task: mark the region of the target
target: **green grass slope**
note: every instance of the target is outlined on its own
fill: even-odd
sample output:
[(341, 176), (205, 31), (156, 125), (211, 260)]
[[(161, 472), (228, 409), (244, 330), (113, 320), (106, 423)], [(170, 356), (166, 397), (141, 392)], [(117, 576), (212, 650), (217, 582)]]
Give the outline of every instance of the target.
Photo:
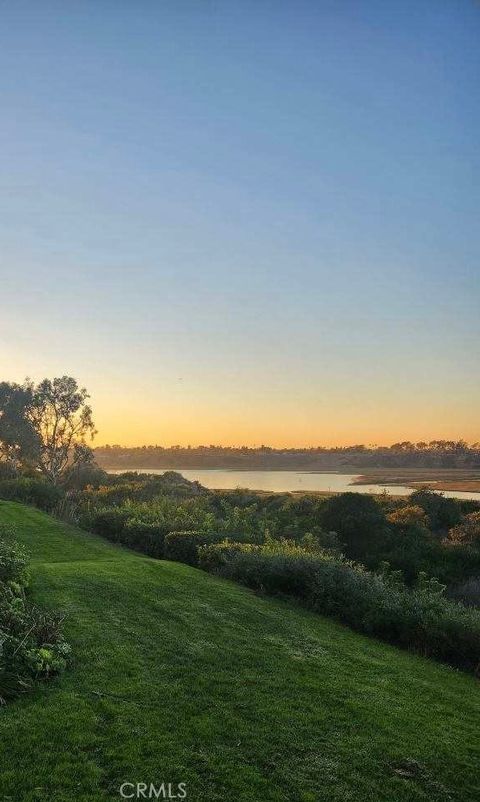
[(478, 720), (478, 685), (473, 678), (370, 640), (328, 620), (276, 600), (260, 598), (246, 590), (183, 565), (146, 559), (58, 522), (37, 511), (9, 503), (0, 503), (0, 520), (12, 522), (32, 557), (32, 596), (37, 603), (67, 610), (66, 633), (74, 648), (75, 662), (68, 672), (0, 711), (0, 799), (27, 802), (98, 802), (118, 799), (122, 782), (186, 783), (189, 802), (298, 802), (353, 802), (472, 801), (480, 798)]

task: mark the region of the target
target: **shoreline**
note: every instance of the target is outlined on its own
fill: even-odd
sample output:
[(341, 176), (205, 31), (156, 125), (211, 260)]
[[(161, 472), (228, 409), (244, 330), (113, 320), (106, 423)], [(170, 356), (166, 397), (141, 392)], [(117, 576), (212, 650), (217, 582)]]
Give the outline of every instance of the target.
[(354, 480), (353, 485), (379, 484), (395, 487), (400, 485), (409, 487), (415, 490), (421, 487), (439, 491), (468, 492), (480, 492), (480, 471), (467, 469), (419, 469), (372, 469), (368, 472), (364, 471)]
[[(351, 491), (366, 485), (374, 485), (387, 488), (392, 496), (404, 496), (405, 492), (394, 493), (397, 488), (404, 491), (408, 488), (413, 491), (423, 487), (441, 492), (456, 493), (469, 493), (480, 494), (480, 473), (479, 469), (425, 468), (364, 468), (360, 471), (358, 466), (344, 466), (340, 468), (327, 470), (307, 470), (299, 468), (243, 468), (204, 467), (200, 468), (163, 466), (159, 467), (143, 466), (133, 468), (122, 466), (101, 466), (106, 471), (114, 474), (123, 472), (158, 473), (169, 471), (185, 472), (234, 473), (243, 474), (254, 473), (301, 474), (313, 476), (322, 474), (334, 476), (350, 475), (352, 478), (349, 484)], [(330, 489), (313, 489), (309, 491), (298, 488), (268, 491), (264, 490), (257, 491), (252, 487), (248, 487), (254, 492), (268, 492), (313, 493), (321, 495), (331, 495), (346, 490)], [(380, 489), (371, 493), (377, 495), (381, 493)], [(251, 481), (255, 481), (252, 476)]]

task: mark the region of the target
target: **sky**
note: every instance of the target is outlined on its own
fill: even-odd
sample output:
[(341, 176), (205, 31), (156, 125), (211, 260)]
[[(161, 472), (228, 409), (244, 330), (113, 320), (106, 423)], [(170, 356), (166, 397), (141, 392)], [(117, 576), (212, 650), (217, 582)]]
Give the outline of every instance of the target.
[(473, 0), (233, 0), (28, 2), (5, 0), (0, 4), (0, 379), (19, 381), (70, 374), (90, 391), (99, 444), (265, 444), (284, 446), (387, 443), (440, 438), (480, 441), (480, 169), (480, 3)]

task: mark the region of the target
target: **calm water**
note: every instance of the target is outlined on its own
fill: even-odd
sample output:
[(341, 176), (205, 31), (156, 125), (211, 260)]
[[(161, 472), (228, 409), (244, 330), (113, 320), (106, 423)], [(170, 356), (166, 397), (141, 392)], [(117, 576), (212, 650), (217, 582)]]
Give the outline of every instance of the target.
[[(334, 491), (338, 492), (353, 491), (361, 493), (380, 493), (384, 491), (397, 495), (409, 495), (413, 489), (402, 486), (386, 486), (377, 484), (361, 485), (351, 485), (358, 475), (331, 472), (321, 473), (294, 471), (244, 470), (246, 471), (218, 469), (174, 469), (190, 480), (197, 480), (204, 486), (211, 489), (234, 489), (238, 487), (275, 492), (300, 491)], [(480, 500), (480, 493), (455, 491), (445, 491), (444, 496)], [(138, 469), (139, 471), (160, 474), (164, 473), (166, 469)], [(122, 471), (111, 471), (116, 474)]]

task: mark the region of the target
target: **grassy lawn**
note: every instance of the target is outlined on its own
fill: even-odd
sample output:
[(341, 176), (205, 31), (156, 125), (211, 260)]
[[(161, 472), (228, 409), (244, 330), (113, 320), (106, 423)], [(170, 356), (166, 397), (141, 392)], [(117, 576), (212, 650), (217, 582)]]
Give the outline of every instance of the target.
[[(0, 503), (0, 520), (14, 523), (32, 558), (32, 596), (37, 603), (67, 610), (66, 634), (74, 649), (74, 665), (62, 676), (0, 711), (0, 799), (22, 802), (95, 802), (118, 799), (122, 782), (187, 783), (187, 802), (262, 802), (269, 800), (288, 802), (383, 802), (469, 802), (480, 798), (479, 685), (471, 677), (357, 635), (331, 621), (276, 600), (260, 598), (242, 588), (183, 565), (149, 559), (114, 546), (58, 522), (37, 511), (11, 503)], [(405, 761), (416, 761), (405, 773)]]

